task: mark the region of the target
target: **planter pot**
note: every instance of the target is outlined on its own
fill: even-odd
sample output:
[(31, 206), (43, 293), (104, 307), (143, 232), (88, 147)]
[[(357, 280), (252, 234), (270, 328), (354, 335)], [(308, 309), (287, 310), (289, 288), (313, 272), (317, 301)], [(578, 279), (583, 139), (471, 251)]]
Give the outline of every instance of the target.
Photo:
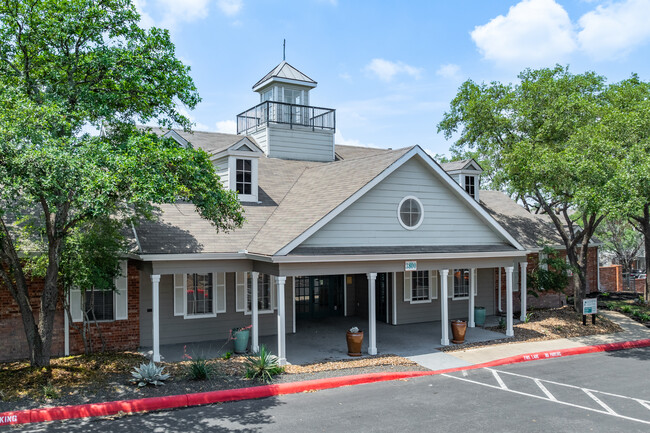
[(363, 331), (361, 331), (354, 333), (348, 331), (346, 334), (347, 345), (348, 349), (348, 356), (362, 356), (361, 350), (363, 339)]
[(463, 320), (452, 320), (451, 323), (452, 333), (453, 337), (452, 342), (456, 344), (461, 344), (464, 342), (467, 326), (467, 322)]
[(232, 334), (234, 341), (234, 353), (246, 353), (248, 345), (250, 333), (250, 329), (238, 330), (233, 329)]
[(479, 326), (483, 326), (485, 323), (486, 316), (486, 312), (485, 307), (481, 307), (479, 306), (474, 308), (474, 320), (476, 325)]

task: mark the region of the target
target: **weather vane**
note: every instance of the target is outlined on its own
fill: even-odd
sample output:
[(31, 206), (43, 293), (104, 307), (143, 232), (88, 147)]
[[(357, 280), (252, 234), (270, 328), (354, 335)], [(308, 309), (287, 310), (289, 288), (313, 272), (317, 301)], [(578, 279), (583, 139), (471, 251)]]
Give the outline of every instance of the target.
[(283, 61), (286, 61), (286, 39), (283, 39)]

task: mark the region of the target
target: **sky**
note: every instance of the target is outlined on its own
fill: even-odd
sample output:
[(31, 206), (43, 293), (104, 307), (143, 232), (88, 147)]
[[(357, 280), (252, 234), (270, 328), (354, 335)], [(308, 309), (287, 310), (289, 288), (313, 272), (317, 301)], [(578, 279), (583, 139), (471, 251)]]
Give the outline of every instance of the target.
[(189, 66), (202, 101), (193, 111), (184, 111), (195, 124), (194, 130), (235, 133), (236, 115), (259, 103), (259, 95), (251, 90), (254, 84), (283, 60), (283, 42), (286, 38), (286, 61), (319, 83), (310, 93), (310, 105), (336, 109), (336, 144), (396, 148), (419, 145), (432, 154), (447, 154), (451, 144), (436, 128), (463, 81), (516, 83), (519, 72), (526, 68), (552, 67), (556, 64), (568, 65), (573, 73), (593, 71), (606, 77), (609, 82), (617, 82), (637, 73), (644, 81), (650, 81), (650, 0), (522, 0), (423, 1), (303, 0), (135, 0), (143, 27), (157, 26), (169, 29), (179, 59)]

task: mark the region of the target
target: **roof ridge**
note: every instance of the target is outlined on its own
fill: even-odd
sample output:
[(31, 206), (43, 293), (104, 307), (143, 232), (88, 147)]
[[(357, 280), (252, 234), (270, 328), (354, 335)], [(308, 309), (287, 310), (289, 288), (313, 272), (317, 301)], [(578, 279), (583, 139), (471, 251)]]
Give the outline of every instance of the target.
[(330, 167), (335, 164), (339, 164), (347, 162), (351, 162), (356, 161), (362, 159), (368, 159), (373, 158), (384, 157), (388, 154), (400, 153), (401, 152), (405, 153), (413, 149), (415, 146), (407, 147), (391, 150), (387, 150), (384, 152), (372, 155), (365, 155), (352, 158), (346, 159), (335, 160), (322, 165), (315, 165), (306, 168), (310, 169), (315, 168)]

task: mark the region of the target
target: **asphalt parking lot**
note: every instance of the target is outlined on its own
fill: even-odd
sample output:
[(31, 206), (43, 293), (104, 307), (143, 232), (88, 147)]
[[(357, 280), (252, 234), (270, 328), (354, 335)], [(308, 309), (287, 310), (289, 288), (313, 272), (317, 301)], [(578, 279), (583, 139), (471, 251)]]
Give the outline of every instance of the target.
[(45, 431), (155, 432), (222, 431), (250, 432), (267, 431), (358, 431), (362, 432), (429, 431), (562, 432), (567, 431), (650, 432), (650, 387), (647, 372), (650, 365), (650, 348), (598, 353), (523, 363), (420, 378), (347, 387), (329, 390), (169, 411), (103, 419), (74, 420), (14, 427), (18, 431), (40, 432)]

